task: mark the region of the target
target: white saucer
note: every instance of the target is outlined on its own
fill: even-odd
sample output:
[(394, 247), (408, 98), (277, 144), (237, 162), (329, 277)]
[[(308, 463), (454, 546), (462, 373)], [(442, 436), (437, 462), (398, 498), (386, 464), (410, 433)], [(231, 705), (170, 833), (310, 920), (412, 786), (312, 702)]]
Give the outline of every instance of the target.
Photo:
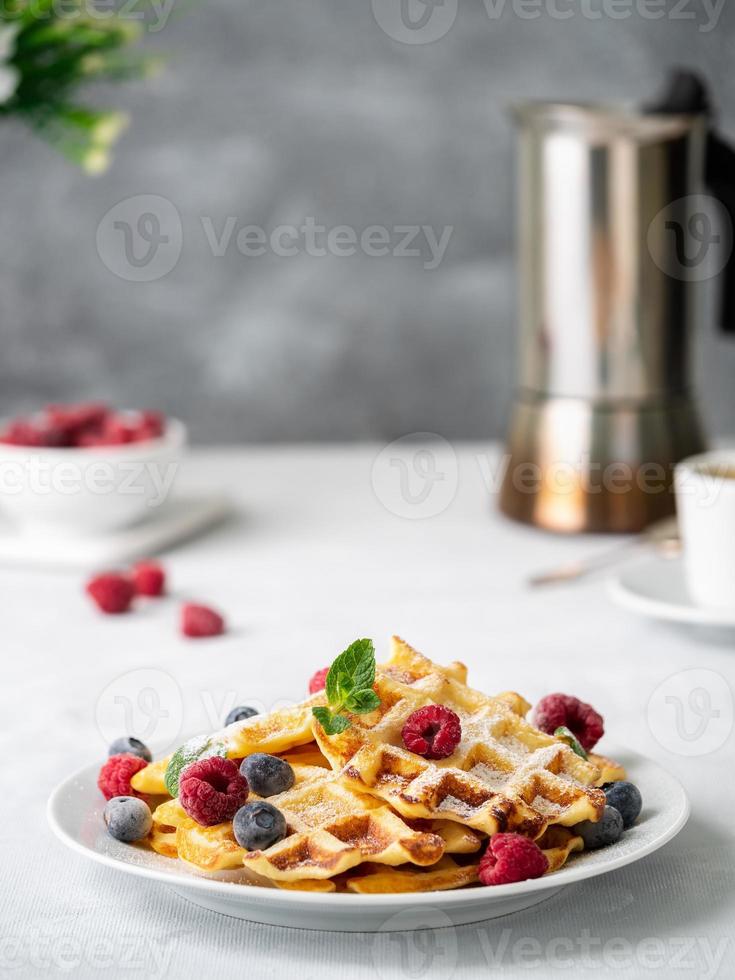
[[(645, 805), (639, 821), (614, 846), (573, 856), (565, 868), (544, 878), (506, 885), (414, 894), (377, 895), (300, 893), (199, 876), (186, 870), (181, 863), (138, 846), (119, 843), (106, 833), (102, 815), (104, 802), (96, 785), (99, 762), (82, 770), (60, 784), (49, 799), (48, 818), (51, 828), (64, 844), (88, 858), (127, 874), (165, 884), (181, 897), (210, 910), (261, 923), (318, 930), (366, 932), (401, 931), (464, 924), (498, 917), (536, 905), (573, 883), (619, 869), (650, 854), (672, 839), (683, 828), (689, 813), (688, 799), (678, 781), (650, 760), (631, 751), (604, 744), (602, 751), (626, 765), (630, 779), (640, 787)], [(150, 887), (149, 882), (140, 881), (140, 888)]]
[(662, 619), (684, 623), (710, 626), (735, 628), (735, 609), (713, 609), (697, 605), (689, 594), (685, 580), (683, 560), (679, 558), (650, 557), (626, 566), (609, 580), (609, 593), (617, 603), (642, 614)]
[(201, 494), (185, 493), (174, 495), (142, 521), (130, 527), (103, 534), (57, 536), (18, 529), (5, 519), (0, 520), (0, 565), (19, 565), (28, 567), (77, 568), (87, 569), (122, 564), (135, 559), (156, 554), (213, 526), (231, 513), (232, 505), (225, 495), (218, 493)]

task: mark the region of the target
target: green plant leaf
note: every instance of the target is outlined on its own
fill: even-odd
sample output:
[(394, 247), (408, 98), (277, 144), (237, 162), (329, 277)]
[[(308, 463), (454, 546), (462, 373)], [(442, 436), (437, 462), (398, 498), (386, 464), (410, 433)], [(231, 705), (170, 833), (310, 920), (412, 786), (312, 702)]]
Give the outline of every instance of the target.
[(317, 718), (326, 735), (332, 735), (339, 734), (346, 730), (350, 725), (350, 721), (345, 715), (339, 714), (333, 714), (327, 707), (312, 707), (312, 713)]
[(359, 690), (372, 687), (375, 677), (375, 652), (372, 640), (368, 639), (359, 639), (354, 642), (333, 661), (326, 679), (326, 695), (330, 704), (337, 705), (344, 701), (348, 694), (355, 690)]
[(173, 755), (169, 762), (164, 776), (164, 780), (167, 790), (173, 798), (177, 798), (179, 790), (179, 780), (181, 772), (190, 764), (201, 759), (215, 756), (226, 757), (227, 752), (224, 743), (211, 740), (210, 736), (197, 736), (184, 743)]
[(377, 694), (371, 687), (367, 689), (359, 690), (349, 694), (345, 701), (345, 706), (350, 712), (360, 715), (369, 713), (376, 710), (380, 704), (380, 700)]
[(589, 758), (586, 752), (569, 728), (565, 726), (559, 726), (554, 732), (554, 736), (566, 742), (573, 751), (585, 761)]

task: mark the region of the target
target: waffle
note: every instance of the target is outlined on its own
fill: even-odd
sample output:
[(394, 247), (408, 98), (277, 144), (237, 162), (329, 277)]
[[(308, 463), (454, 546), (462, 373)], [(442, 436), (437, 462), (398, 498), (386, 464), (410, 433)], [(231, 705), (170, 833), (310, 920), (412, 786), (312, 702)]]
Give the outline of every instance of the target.
[(331, 878), (366, 861), (384, 865), (397, 865), (409, 862), (419, 866), (435, 864), (444, 854), (444, 841), (436, 834), (414, 830), (386, 806), (372, 796), (355, 791), (343, 785), (339, 775), (317, 767), (303, 767), (297, 774), (297, 783), (289, 791), (269, 798), (269, 802), (279, 809), (286, 819), (290, 835), (264, 851), (245, 852), (242, 859), (245, 868), (267, 878), (282, 881)]
[[(450, 820), (491, 835), (507, 829), (537, 839), (550, 823), (570, 826), (586, 819), (598, 820), (605, 805), (604, 792), (594, 787), (601, 777), (598, 768), (575, 754), (567, 744), (536, 729), (521, 716), (524, 701), (517, 695), (488, 696), (472, 689), (445, 668), (439, 668), (395, 637), (391, 659), (376, 673), (375, 689), (380, 699), (380, 707), (370, 715), (350, 716), (351, 726), (340, 734), (327, 736), (315, 718), (312, 724), (316, 741), (345, 786), (384, 800), (402, 817)], [(401, 730), (408, 717), (414, 710), (431, 703), (443, 704), (456, 712), (462, 721), (463, 738), (454, 753), (447, 759), (431, 761), (402, 749)]]
[[(478, 863), (460, 864), (448, 855), (432, 866), (422, 869), (409, 866), (387, 868), (368, 863), (356, 869), (357, 873), (348, 876), (344, 884), (344, 890), (364, 894), (421, 892), (454, 889), (478, 882)], [(583, 849), (583, 839), (565, 828), (555, 826), (548, 829), (538, 842), (549, 863), (547, 874), (557, 871), (565, 864), (570, 854)]]
[(144, 768), (135, 773), (130, 780), (132, 788), (138, 792), (148, 795), (169, 795), (164, 779), (167, 767), (171, 757), (167, 756), (159, 760), (150, 763)]
[(372, 864), (368, 864), (358, 869), (360, 873), (347, 879), (345, 885), (347, 891), (363, 894), (388, 893), (411, 893), (446, 890), (463, 887), (477, 882), (477, 864), (462, 867), (450, 857), (444, 857), (434, 866), (424, 869), (420, 869), (412, 867), (386, 868)]
[(546, 856), (549, 864), (546, 874), (552, 873), (560, 869), (566, 862), (571, 854), (583, 850), (584, 846), (583, 838), (575, 834), (568, 828), (552, 825), (544, 833), (537, 843)]
[(169, 856), (175, 856), (201, 870), (209, 872), (241, 868), (244, 851), (235, 841), (231, 821), (208, 827), (202, 826), (188, 816), (177, 800), (170, 800), (157, 807), (153, 814), (153, 826), (149, 840), (151, 847), (159, 853)]
[[(241, 758), (255, 752), (261, 752), (289, 757), (288, 753), (298, 753), (310, 754), (316, 764), (323, 764), (323, 758), (314, 742), (312, 726), (312, 708), (326, 704), (326, 698), (322, 691), (305, 700), (276, 710), (264, 715), (257, 715), (234, 723), (208, 737), (207, 741), (224, 743), (228, 758)], [(415, 655), (402, 657), (394, 656), (389, 664), (378, 668), (379, 675), (386, 669), (390, 676), (408, 686), (423, 682), (428, 675), (434, 676), (438, 672), (447, 677), (462, 683), (466, 680), (467, 669), (462, 663), (454, 663), (446, 667), (438, 667), (425, 658)], [(405, 644), (406, 651), (414, 652)]]
[(627, 779), (627, 774), (625, 768), (619, 763), (604, 756), (594, 753), (589, 753), (588, 757), (588, 761), (597, 767), (600, 773), (596, 785), (601, 786), (606, 783), (623, 780)]
[[(406, 893), (449, 889), (476, 885), (478, 861), (488, 835), (505, 830), (519, 832), (537, 841), (549, 860), (549, 873), (558, 870), (584, 843), (568, 828), (584, 819), (599, 820), (605, 801), (601, 783), (626, 777), (623, 768), (599, 754), (583, 761), (567, 744), (536, 729), (525, 718), (530, 705), (514, 691), (490, 697), (467, 686), (467, 668), (459, 661), (441, 668), (395, 637), (390, 660), (376, 668), (375, 686), (381, 705), (372, 715), (350, 716), (351, 726), (343, 733), (327, 736), (312, 714), (312, 708), (326, 703), (324, 691), (300, 703), (230, 725), (207, 740), (223, 742), (228, 758), (238, 758), (257, 751), (280, 755), (292, 765), (296, 779), (293, 788), (268, 800), (285, 815), (289, 836), (266, 850), (248, 852), (235, 841), (231, 821), (204, 828), (187, 815), (177, 800), (167, 800), (155, 808), (149, 846), (168, 857), (177, 857), (199, 873), (236, 874), (243, 880), (284, 889), (319, 892)], [(413, 710), (435, 702), (455, 710), (462, 722), (463, 739), (449, 759), (430, 761), (404, 749), (401, 736), (403, 725)], [(164, 779), (168, 758), (147, 765), (131, 780), (134, 790), (154, 796), (165, 794)]]

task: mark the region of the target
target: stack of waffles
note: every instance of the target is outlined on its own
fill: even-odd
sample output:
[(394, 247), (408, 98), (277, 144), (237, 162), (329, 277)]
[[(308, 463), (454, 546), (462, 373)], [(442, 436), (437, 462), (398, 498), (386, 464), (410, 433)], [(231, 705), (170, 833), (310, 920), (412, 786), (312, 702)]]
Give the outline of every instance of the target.
[[(292, 789), (268, 799), (287, 818), (288, 836), (264, 851), (245, 851), (235, 840), (231, 821), (205, 828), (188, 816), (177, 799), (166, 799), (155, 808), (150, 843), (157, 852), (184, 862), (198, 872), (289, 889), (369, 893), (444, 890), (472, 885), (478, 882), (478, 862), (488, 836), (508, 830), (534, 839), (547, 856), (550, 873), (559, 869), (584, 843), (570, 828), (582, 820), (599, 820), (606, 802), (600, 785), (626, 775), (616, 764), (599, 756), (580, 757), (563, 741), (540, 731), (524, 719), (530, 705), (516, 693), (488, 696), (467, 686), (467, 670), (460, 662), (441, 668), (394, 636), (390, 659), (377, 668), (374, 688), (381, 703), (370, 715), (350, 715), (350, 727), (338, 734), (327, 734), (311, 711), (326, 702), (323, 692), (297, 705), (234, 723), (208, 739), (221, 745), (230, 759), (262, 751), (288, 760), (296, 774)], [(437, 703), (452, 709), (461, 719), (462, 739), (450, 757), (431, 761), (404, 749), (401, 736), (404, 722), (416, 709)], [(149, 764), (132, 778), (133, 789), (153, 796), (165, 796), (164, 776), (168, 758)]]

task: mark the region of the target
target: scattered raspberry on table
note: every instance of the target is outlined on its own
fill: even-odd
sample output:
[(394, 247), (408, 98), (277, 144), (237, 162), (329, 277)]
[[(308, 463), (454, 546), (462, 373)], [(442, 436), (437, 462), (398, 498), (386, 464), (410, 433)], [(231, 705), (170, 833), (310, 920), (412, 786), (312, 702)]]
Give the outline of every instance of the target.
[(131, 577), (136, 594), (151, 597), (157, 597), (163, 595), (165, 590), (165, 571), (160, 563), (149, 559), (137, 562), (133, 567)]
[(128, 611), (135, 593), (133, 584), (129, 577), (119, 572), (106, 572), (94, 576), (87, 583), (85, 588), (87, 593), (101, 610), (107, 614), (119, 614)]
[(184, 635), (191, 638), (202, 638), (216, 636), (225, 632), (225, 623), (223, 617), (215, 610), (207, 606), (191, 603), (182, 605), (181, 614), (181, 630)]

